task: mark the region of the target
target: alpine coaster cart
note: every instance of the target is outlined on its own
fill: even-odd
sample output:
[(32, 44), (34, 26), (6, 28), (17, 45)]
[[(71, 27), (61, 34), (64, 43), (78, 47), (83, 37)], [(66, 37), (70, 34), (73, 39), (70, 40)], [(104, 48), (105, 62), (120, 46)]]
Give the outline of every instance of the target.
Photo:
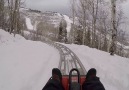
[[(80, 75), (80, 73), (78, 69), (74, 68), (73, 69), (72, 68), (69, 74), (70, 75), (63, 75), (62, 78), (62, 83), (65, 89), (66, 90), (82, 90), (82, 85), (86, 78), (85, 79), (85, 75)], [(76, 71), (76, 75), (75, 73)]]

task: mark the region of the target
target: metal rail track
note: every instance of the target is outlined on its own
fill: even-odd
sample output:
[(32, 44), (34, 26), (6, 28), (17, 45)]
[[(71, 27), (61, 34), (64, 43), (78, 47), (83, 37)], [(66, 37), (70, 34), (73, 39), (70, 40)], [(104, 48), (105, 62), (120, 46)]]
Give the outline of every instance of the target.
[[(60, 59), (58, 67), (61, 71), (62, 73), (62, 75), (68, 75), (70, 71), (72, 68), (76, 68), (80, 71), (80, 75), (86, 75), (86, 70), (80, 60), (74, 52), (64, 45), (60, 44), (61, 43), (56, 43), (48, 39), (46, 41), (43, 36), (42, 38), (41, 34), (40, 36), (39, 34), (36, 38), (36, 41), (41, 41), (48, 44), (49, 45), (53, 46), (53, 47), (57, 48), (60, 54)], [(75, 73), (77, 72), (73, 73), (73, 74), (77, 74)]]
[(54, 45), (53, 46), (57, 48), (59, 50), (60, 54), (60, 60), (58, 68), (60, 69), (63, 75), (68, 75), (71, 69), (73, 68), (77, 68), (80, 72), (81, 75), (86, 75), (86, 70), (80, 60), (74, 52), (64, 45), (63, 45), (59, 43), (54, 43)]

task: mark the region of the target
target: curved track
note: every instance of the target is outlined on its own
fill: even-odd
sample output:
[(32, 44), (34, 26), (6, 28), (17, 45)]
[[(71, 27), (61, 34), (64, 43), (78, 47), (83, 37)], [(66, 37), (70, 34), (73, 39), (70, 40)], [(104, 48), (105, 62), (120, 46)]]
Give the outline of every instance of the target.
[[(55, 47), (56, 48), (57, 48), (60, 54), (60, 60), (58, 68), (61, 70), (63, 76), (64, 75), (69, 75), (69, 73), (72, 68), (76, 68), (80, 71), (80, 75), (86, 75), (86, 71), (83, 65), (80, 60), (73, 51), (66, 47), (66, 46), (59, 43), (56, 43), (50, 40), (45, 38), (45, 40), (43, 36), (39, 35), (36, 37), (36, 41), (40, 41), (45, 42), (45, 43)], [(75, 74), (76, 74), (76, 72), (72, 73)], [(33, 40), (32, 38), (31, 40)]]
[(54, 43), (53, 46), (57, 48), (59, 50), (60, 54), (60, 60), (58, 68), (60, 69), (63, 75), (68, 75), (70, 71), (72, 68), (76, 68), (80, 71), (80, 75), (86, 75), (86, 71), (83, 65), (79, 59), (74, 52), (70, 50), (70, 49), (63, 45), (58, 43)]

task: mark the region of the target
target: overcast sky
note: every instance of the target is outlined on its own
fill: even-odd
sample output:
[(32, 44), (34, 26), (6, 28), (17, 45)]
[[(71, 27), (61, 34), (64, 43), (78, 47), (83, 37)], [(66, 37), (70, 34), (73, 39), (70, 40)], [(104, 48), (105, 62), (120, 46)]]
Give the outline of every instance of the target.
[[(28, 8), (35, 9), (43, 11), (52, 11), (57, 12), (68, 15), (72, 15), (70, 13), (70, 0), (22, 0), (25, 1), (26, 7)], [(127, 1), (123, 3), (123, 9), (126, 17), (129, 19), (129, 0), (127, 0)], [(129, 26), (126, 28), (128, 28), (128, 32), (129, 30)], [(128, 24), (129, 25), (129, 21)]]
[(43, 11), (52, 11), (59, 12), (60, 13), (69, 15), (70, 11), (69, 9), (70, 5), (69, 0), (25, 0), (26, 6), (26, 7), (34, 9), (37, 9)]
[[(53, 11), (58, 12), (64, 14), (69, 14), (70, 10), (69, 7), (70, 9), (70, 0), (22, 0), (25, 1), (26, 7), (34, 9), (37, 9), (43, 11)], [(129, 0), (127, 0), (127, 1), (123, 3), (123, 8), (125, 12), (126, 16), (128, 16), (129, 18)]]

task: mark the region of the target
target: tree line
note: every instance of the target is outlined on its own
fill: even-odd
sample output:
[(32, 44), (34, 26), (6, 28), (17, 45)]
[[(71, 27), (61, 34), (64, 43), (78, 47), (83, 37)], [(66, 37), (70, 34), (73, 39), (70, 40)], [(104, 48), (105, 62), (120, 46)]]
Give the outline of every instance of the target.
[[(125, 42), (127, 41), (125, 37), (125, 30), (124, 25), (126, 25), (126, 18), (120, 5), (120, 3), (123, 1), (117, 0), (108, 0), (110, 1), (104, 0), (71, 0), (71, 9), (73, 21), (72, 25), (71, 34), (73, 38), (72, 37), (71, 43), (75, 43), (83, 45), (86, 45), (90, 47), (95, 48), (108, 52), (110, 52), (111, 55), (117, 54), (121, 56), (127, 56), (128, 53), (125, 54), (124, 45)], [(78, 18), (79, 24), (78, 26), (76, 23), (76, 17)], [(119, 42), (121, 45), (116, 44)]]
[(20, 10), (19, 12), (21, 5), (24, 3), (20, 1), (22, 0), (0, 0), (0, 28), (1, 28), (8, 31), (8, 32), (13, 33), (14, 33), (14, 36), (17, 32), (19, 34), (21, 32), (22, 26), (22, 22), (20, 14)]
[[(81, 45), (87, 45), (87, 46), (108, 52), (112, 55), (117, 54), (121, 56), (128, 56), (129, 50), (128, 52), (124, 50), (124, 45), (126, 45), (127, 41), (125, 36), (126, 34), (124, 29), (123, 26), (126, 25), (126, 18), (124, 15), (123, 11), (120, 6), (121, 1), (117, 0), (113, 0), (109, 1), (105, 0), (70, 0), (71, 7), (72, 19), (71, 29), (69, 33), (69, 35), (67, 31), (67, 24), (63, 17), (59, 24), (57, 28), (53, 25), (48, 23), (46, 18), (45, 17), (41, 15), (42, 19), (38, 22), (37, 26), (36, 37), (39, 35), (42, 35), (55, 41), (63, 42), (68, 43), (73, 43)], [(24, 22), (20, 14), (20, 9), (24, 3), (25, 2), (21, 2), (21, 0), (0, 0), (0, 28), (6, 30), (11, 33), (18, 34), (16, 33), (20, 34), (22, 29), (26, 26), (22, 25), (25, 24), (25, 20)], [(41, 11), (29, 9), (33, 12), (41, 13)]]

